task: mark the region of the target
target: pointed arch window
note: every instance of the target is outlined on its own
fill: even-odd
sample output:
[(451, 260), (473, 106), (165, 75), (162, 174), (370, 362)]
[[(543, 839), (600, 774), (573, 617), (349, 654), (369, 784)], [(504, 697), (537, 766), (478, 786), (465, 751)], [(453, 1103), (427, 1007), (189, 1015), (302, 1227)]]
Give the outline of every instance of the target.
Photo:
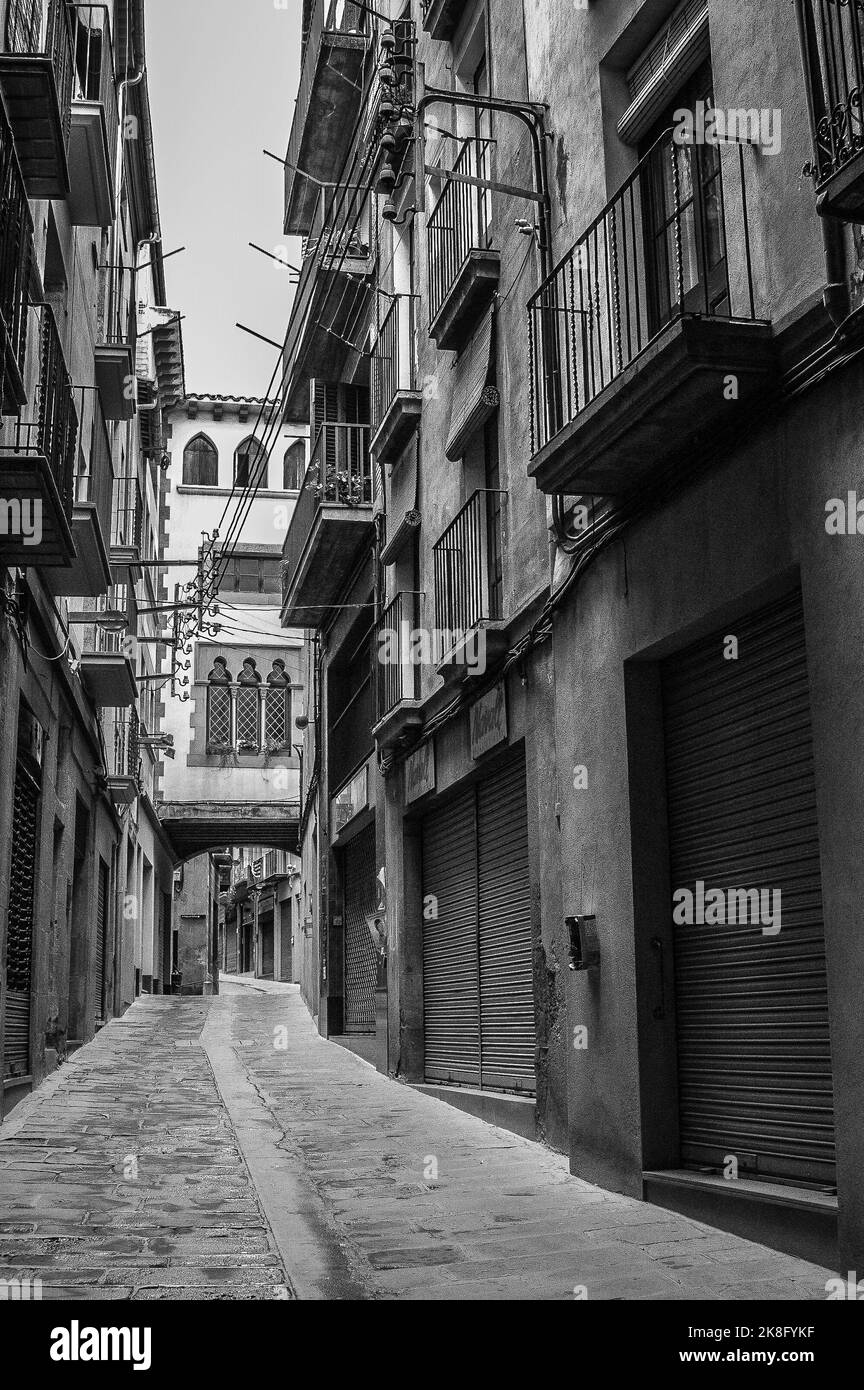
[(243, 663), (243, 668), (238, 678), (238, 688), (236, 694), (236, 730), (237, 748), (239, 752), (258, 752), (261, 745), (260, 695), (261, 679), (255, 660), (248, 656)]
[(232, 679), (224, 657), (217, 657), (208, 676), (207, 722), (207, 742), (209, 751), (228, 751), (232, 745)]
[(298, 440), (291, 444), (284, 456), (283, 491), (297, 491), (301, 490), (305, 470), (306, 448), (303, 440)]
[(275, 751), (287, 748), (290, 740), (291, 716), (291, 689), (290, 680), (286, 672), (284, 659), (278, 658), (273, 661), (271, 670), (267, 678), (267, 689), (265, 697), (265, 740), (268, 751)]
[(238, 446), (235, 454), (234, 477), (235, 485), (243, 487), (267, 487), (267, 453), (260, 441), (252, 436)]
[(218, 486), (218, 451), (212, 441), (204, 434), (198, 434), (185, 446), (183, 457), (183, 483), (191, 486), (214, 487)]

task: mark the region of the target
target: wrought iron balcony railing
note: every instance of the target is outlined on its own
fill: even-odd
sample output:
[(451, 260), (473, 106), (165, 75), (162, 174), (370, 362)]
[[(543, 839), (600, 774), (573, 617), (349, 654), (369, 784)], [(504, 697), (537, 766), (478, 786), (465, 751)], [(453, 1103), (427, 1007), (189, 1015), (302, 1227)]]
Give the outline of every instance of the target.
[(369, 425), (329, 422), (320, 429), (291, 521), (284, 548), (283, 587), (286, 594), (298, 566), (318, 514), (322, 508), (341, 508), (348, 512), (364, 506), (370, 506), (373, 500), (373, 473), (369, 448)]
[(77, 454), (74, 481), (74, 502), (79, 503), (95, 503), (107, 537), (110, 529), (114, 483), (114, 474), (110, 442), (97, 387), (73, 387), (73, 392), (79, 423), (79, 447)]
[[(137, 337), (137, 307), (135, 290), (136, 274), (134, 267), (128, 266), (106, 267), (105, 276), (103, 310), (100, 323), (99, 343), (111, 347), (134, 347)], [(135, 383), (130, 383), (131, 390)]]
[(448, 172), (485, 180), (489, 178), (491, 140), (471, 138), (464, 142), (450, 171), (442, 169), (443, 188), (428, 221), (429, 280), (429, 322), (435, 321), (470, 251), (486, 249), (489, 229), (490, 212), (488, 191), (469, 183), (447, 177)]
[(77, 101), (100, 103), (104, 109), (111, 174), (115, 176), (119, 125), (119, 110), (117, 101), (113, 49), (109, 11), (104, 4), (71, 4), (69, 9), (74, 59), (74, 76), (73, 99)]
[(14, 145), (13, 134), (0, 105), (0, 311), (4, 336), (5, 382), (3, 396), (23, 405), (23, 382), (25, 374), (27, 338), (27, 295), (33, 257), (33, 239), (34, 229), (25, 185)]
[(379, 330), (372, 361), (372, 432), (374, 436), (385, 417), (398, 391), (414, 389), (413, 355), (414, 321), (414, 300), (412, 295), (396, 295), (393, 299)]
[(6, 17), (5, 46), (7, 52), (21, 56), (42, 56), (50, 59), (54, 73), (64, 138), (67, 148), (71, 122), (71, 105), (74, 77), (69, 7), (65, 0), (48, 0), (45, 6), (42, 0), (9, 0)]
[(372, 654), (374, 677), (376, 723), (384, 719), (404, 702), (416, 700), (418, 696), (418, 665), (412, 654), (416, 649), (411, 639), (416, 630), (416, 595), (399, 593), (384, 611), (373, 635)]
[(464, 637), (481, 623), (499, 621), (503, 616), (501, 561), (501, 514), (507, 493), (486, 489), (475, 492), (434, 546), (435, 610), (440, 645), (438, 655), (442, 657)]
[(3, 456), (38, 456), (46, 459), (64, 514), (71, 519), (78, 434), (78, 418), (73, 391), (53, 311), (48, 304), (31, 306), (28, 313), (31, 341), (38, 349), (38, 375), (29, 392), (29, 398), (20, 415), (4, 422), (0, 445), (0, 462)]
[(135, 551), (141, 556), (144, 508), (139, 481), (136, 475), (117, 477), (114, 483), (114, 497), (112, 513), (111, 538), (111, 547), (118, 549), (130, 549)]
[(798, 14), (812, 124), (815, 181), (818, 190), (864, 150), (864, 5), (861, 0), (798, 0)]
[(662, 135), (616, 194), (528, 302), (531, 365), (531, 442), (533, 455), (548, 444), (647, 350), (666, 328), (685, 317), (756, 323), (743, 143), (698, 146), (677, 144), (671, 131)]

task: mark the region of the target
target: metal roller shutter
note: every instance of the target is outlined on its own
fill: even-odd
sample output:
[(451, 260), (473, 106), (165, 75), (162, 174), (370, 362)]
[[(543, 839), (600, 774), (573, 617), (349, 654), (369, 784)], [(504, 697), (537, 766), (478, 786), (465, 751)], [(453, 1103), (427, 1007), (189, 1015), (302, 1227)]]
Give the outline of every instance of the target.
[(225, 967), (226, 973), (236, 974), (238, 969), (237, 925), (236, 916), (232, 914), (231, 918), (226, 918), (225, 929), (226, 953), (225, 958), (226, 962)]
[(475, 795), (473, 790), (426, 818), (423, 828), (423, 949), (425, 1072), (427, 1080), (480, 1086), (479, 970), (477, 924), (477, 867)]
[(95, 988), (94, 992), (96, 1021), (101, 1021), (105, 1015), (105, 1004), (106, 986), (105, 971), (108, 883), (108, 866), (100, 857), (98, 863), (97, 892), (96, 947), (95, 956)]
[(734, 1155), (740, 1172), (832, 1187), (835, 1181), (833, 1102), (814, 772), (802, 602), (799, 591), (732, 625), (739, 642), (739, 660), (723, 660), (723, 635), (716, 635), (663, 663), (663, 687), (672, 886), (694, 892), (699, 879), (710, 889), (780, 889), (781, 931), (769, 936), (757, 922), (707, 925), (674, 925), (681, 1157), (688, 1165), (718, 1168)]
[(374, 912), (376, 904), (375, 870), (376, 866), (375, 827), (373, 822), (345, 847), (343, 861), (345, 945), (345, 1033), (374, 1033), (376, 1028), (375, 993), (377, 977), (375, 945), (366, 920), (367, 914)]
[(9, 1078), (30, 1074), (30, 1012), (33, 926), (39, 793), (36, 784), (19, 762), (17, 767), (14, 789), (12, 849), (5, 971), (6, 975), (6, 1011), (4, 1041), (4, 1076)]
[(425, 1075), (430, 1080), (533, 1094), (536, 1085), (534, 1000), (527, 814), (524, 756), (519, 756), (499, 772), (425, 819), (423, 829), (423, 890), (425, 914), (433, 907), (438, 916), (424, 918)]
[(532, 934), (525, 766), (521, 758), (478, 788), (477, 796), (482, 1084), (486, 1087), (533, 1091), (536, 1083)]

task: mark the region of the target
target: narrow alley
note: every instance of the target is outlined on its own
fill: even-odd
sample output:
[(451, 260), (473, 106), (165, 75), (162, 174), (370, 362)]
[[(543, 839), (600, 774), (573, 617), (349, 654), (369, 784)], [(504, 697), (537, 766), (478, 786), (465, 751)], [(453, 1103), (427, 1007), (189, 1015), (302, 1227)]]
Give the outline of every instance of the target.
[(824, 1300), (829, 1271), (646, 1204), (603, 1191), (570, 1175), (566, 1158), (463, 1113), (379, 1073), (359, 1057), (319, 1036), (295, 986), (227, 979), (218, 997), (143, 997), (18, 1106), (0, 1130), (0, 1278), (41, 1279), (43, 1299), (355, 1299)]

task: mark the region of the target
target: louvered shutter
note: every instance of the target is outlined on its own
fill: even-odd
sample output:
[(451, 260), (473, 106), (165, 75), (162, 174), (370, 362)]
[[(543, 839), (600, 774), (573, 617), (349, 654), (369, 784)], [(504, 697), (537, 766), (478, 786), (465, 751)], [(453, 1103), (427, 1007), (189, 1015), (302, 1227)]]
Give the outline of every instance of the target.
[(426, 818), (423, 829), (423, 971), (426, 1080), (480, 1086), (480, 1030), (478, 942), (477, 935), (477, 865), (475, 799), (473, 790)]
[(6, 978), (6, 1010), (4, 1040), (4, 1076), (10, 1078), (30, 1074), (30, 1010), (35, 880), (37, 869), (37, 824), (39, 800), (38, 787), (20, 762), (16, 771), (14, 790), (12, 840), (5, 970)]
[(376, 909), (375, 867), (376, 859), (374, 823), (365, 829), (346, 846), (343, 857), (345, 954), (345, 1033), (374, 1033), (376, 1029), (375, 996), (377, 977), (375, 944), (365, 917)]

